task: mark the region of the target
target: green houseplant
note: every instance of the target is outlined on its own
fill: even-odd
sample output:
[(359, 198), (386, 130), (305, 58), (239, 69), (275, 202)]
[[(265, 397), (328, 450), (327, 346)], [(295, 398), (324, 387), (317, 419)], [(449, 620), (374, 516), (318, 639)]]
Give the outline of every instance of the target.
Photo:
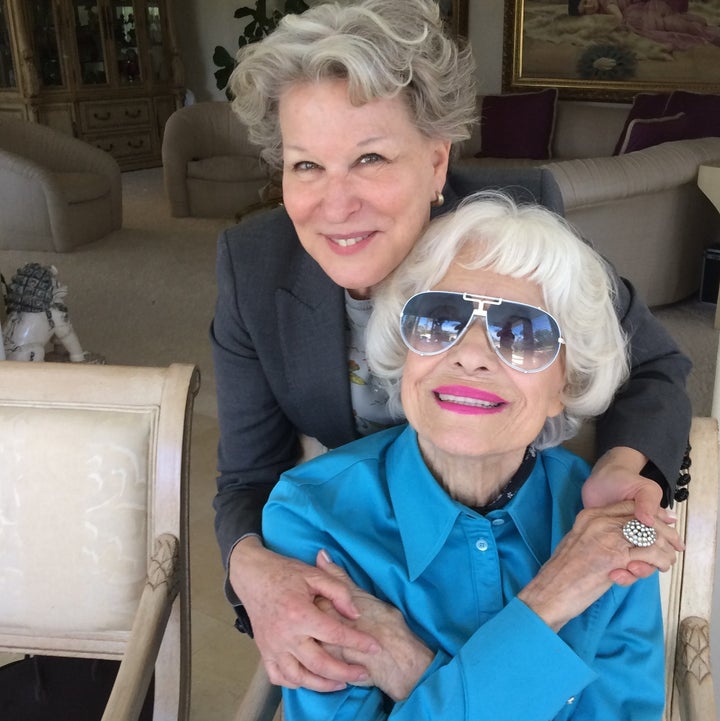
[[(255, 7), (241, 7), (235, 10), (234, 18), (248, 20), (238, 39), (238, 48), (259, 40), (274, 30), (284, 15), (289, 14), (298, 14), (308, 9), (308, 5), (302, 0), (285, 0), (283, 10), (274, 10), (268, 16), (267, 7), (267, 0), (256, 0)], [(213, 56), (213, 62), (218, 68), (214, 74), (216, 81), (216, 87), (221, 90), (227, 87), (229, 77), (235, 66), (235, 57), (226, 48), (216, 45)]]

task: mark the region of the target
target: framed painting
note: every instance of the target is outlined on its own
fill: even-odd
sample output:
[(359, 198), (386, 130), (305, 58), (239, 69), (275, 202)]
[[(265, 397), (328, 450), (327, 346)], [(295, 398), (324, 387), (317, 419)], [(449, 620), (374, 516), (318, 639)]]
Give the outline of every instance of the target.
[(637, 92), (666, 92), (678, 88), (705, 93), (720, 93), (720, 0), (505, 0), (505, 16), (503, 54), (503, 90), (510, 92), (557, 86), (562, 98), (608, 101), (629, 101)]
[(468, 30), (468, 12), (469, 0), (438, 0), (440, 7), (441, 15), (450, 30), (454, 36), (467, 38)]

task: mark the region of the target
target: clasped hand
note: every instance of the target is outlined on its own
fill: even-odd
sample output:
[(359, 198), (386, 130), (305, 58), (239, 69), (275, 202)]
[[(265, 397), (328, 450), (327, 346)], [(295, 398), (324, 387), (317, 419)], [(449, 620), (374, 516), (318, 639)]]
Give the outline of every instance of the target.
[[(652, 480), (639, 475), (639, 470), (648, 460), (636, 451), (629, 448), (618, 447), (610, 450), (601, 457), (595, 465), (591, 474), (585, 482), (582, 491), (583, 502), (586, 508), (600, 508), (608, 506), (618, 501), (633, 501), (634, 505), (631, 512), (640, 522), (653, 527), (660, 523), (668, 527), (673, 547), (678, 550), (684, 550), (684, 546), (676, 531), (671, 527), (675, 521), (674, 515), (661, 507), (662, 488)], [(620, 585), (629, 585), (639, 578), (647, 577), (656, 570), (656, 566), (639, 558), (633, 558), (627, 565), (611, 570), (610, 579)], [(674, 563), (675, 559), (674, 553), (668, 564)]]
[[(376, 685), (396, 700), (405, 698), (432, 660), (434, 654), (408, 630), (400, 612), (357, 587), (343, 571), (320, 553), (315, 567), (279, 555), (265, 549), (257, 538), (242, 540), (232, 552), (230, 582), (242, 600), (253, 624), (255, 639), (271, 682), (290, 688), (302, 687), (321, 692), (339, 690), (348, 685)], [(651, 523), (658, 533), (658, 541), (648, 549), (633, 548), (622, 536), (622, 525), (636, 514), (634, 500), (582, 511), (574, 526), (533, 581), (518, 596), (556, 630), (598, 598), (614, 583), (627, 585), (655, 571), (669, 569), (683, 545), (672, 525), (673, 517), (658, 507)], [(649, 521), (646, 511), (640, 520)], [(651, 494), (651, 486), (643, 487)]]
[(622, 530), (626, 522), (635, 517), (633, 501), (625, 501), (608, 506), (586, 509), (578, 515), (572, 528), (560, 542), (550, 558), (517, 597), (524, 602), (556, 632), (571, 619), (580, 614), (612, 586), (619, 570), (635, 566), (639, 571), (622, 575), (622, 585), (628, 585), (658, 569), (662, 571), (668, 570), (676, 560), (676, 554), (684, 548), (676, 530), (657, 515), (651, 524), (657, 532), (657, 540), (649, 547), (635, 547), (625, 539)]
[[(347, 585), (324, 570), (274, 553), (264, 548), (258, 538), (250, 537), (239, 542), (232, 551), (230, 562), (230, 583), (243, 604), (251, 620), (255, 640), (272, 683), (290, 688), (303, 687), (322, 692), (343, 689), (347, 683), (355, 684), (367, 682), (370, 678), (365, 668), (336, 659), (323, 648), (322, 643), (366, 653), (377, 653), (381, 649), (373, 636), (341, 622), (338, 617), (352, 621), (361, 615), (353, 602), (352, 592)], [(319, 597), (327, 599), (337, 611), (337, 618), (322, 612), (313, 602)]]

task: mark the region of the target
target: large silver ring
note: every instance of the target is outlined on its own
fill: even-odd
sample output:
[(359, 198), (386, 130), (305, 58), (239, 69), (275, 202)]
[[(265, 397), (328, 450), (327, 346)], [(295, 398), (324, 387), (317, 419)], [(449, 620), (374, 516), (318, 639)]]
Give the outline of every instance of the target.
[(657, 539), (657, 534), (655, 529), (640, 522), (636, 519), (632, 519), (623, 525), (623, 535), (633, 546), (640, 547), (648, 547), (654, 544)]

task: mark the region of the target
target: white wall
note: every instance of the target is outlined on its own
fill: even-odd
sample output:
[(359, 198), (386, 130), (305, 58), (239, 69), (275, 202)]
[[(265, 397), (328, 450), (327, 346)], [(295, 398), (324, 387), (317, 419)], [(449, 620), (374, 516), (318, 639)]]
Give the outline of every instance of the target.
[[(217, 90), (214, 75), (216, 67), (211, 60), (215, 46), (220, 45), (224, 47), (232, 54), (236, 53), (238, 37), (243, 30), (245, 21), (234, 18), (234, 12), (239, 7), (253, 5), (245, 0), (174, 0), (174, 16), (181, 56), (186, 69), (186, 86), (195, 96), (197, 100), (221, 100), (225, 97), (223, 91)], [(269, 0), (268, 7), (269, 11), (281, 4), (279, 0)]]
[(503, 33), (503, 24), (504, 4), (503, 0), (471, 0), (469, 12), (469, 36), (478, 67), (478, 94), (489, 94), (501, 92)]

